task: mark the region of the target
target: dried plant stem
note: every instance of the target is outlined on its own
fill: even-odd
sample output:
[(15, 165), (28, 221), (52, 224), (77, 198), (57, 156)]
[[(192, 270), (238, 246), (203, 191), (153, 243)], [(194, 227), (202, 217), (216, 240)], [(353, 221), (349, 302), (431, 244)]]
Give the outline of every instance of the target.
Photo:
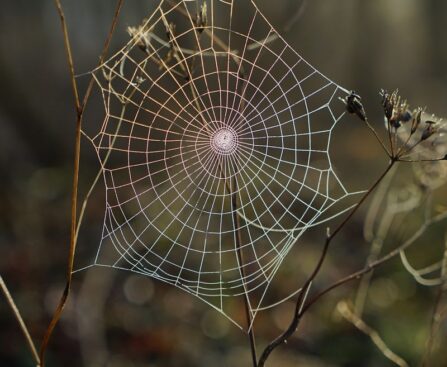
[(443, 296), (444, 291), (443, 290), (443, 285), (441, 285), (438, 290), (434, 305), (433, 310), (432, 316), (430, 322), (430, 328), (428, 336), (424, 353), (422, 358), (421, 367), (427, 367), (431, 364), (429, 363), (431, 354), (433, 349), (433, 344), (434, 342), (441, 317), (440, 316), (440, 309), (441, 303)]
[(390, 159), (394, 158), (393, 157), (392, 148), (392, 144), (391, 147), (391, 153), (388, 149), (383, 141), (380, 137), (379, 135), (367, 118), (365, 118), (365, 122), (368, 128), (374, 135), (376, 139), (379, 143)]
[[(331, 243), (335, 237), (351, 219), (360, 207), (377, 187), (387, 175), (397, 162), (397, 159), (392, 159), (383, 173), (365, 194), (349, 214), (336, 228), (331, 234), (328, 228), (328, 230), (325, 243), (319, 260), (314, 270), (303, 286), (303, 289), (308, 289), (310, 285), (315, 279), (321, 270)], [(289, 326), (284, 333), (279, 336), (268, 345), (263, 352), (258, 363), (258, 367), (263, 367), (272, 352), (279, 346), (287, 342), (287, 341), (296, 331), (301, 319), (304, 314), (314, 302), (315, 298), (319, 299), (319, 295), (318, 295), (305, 304), (303, 304), (303, 299), (305, 292), (301, 292), (296, 302), (294, 316)]]
[[(367, 299), (370, 286), (371, 282), (374, 272), (372, 271), (363, 276), (358, 287), (357, 292), (355, 298), (355, 312), (357, 316), (361, 317), (363, 313)], [(370, 251), (366, 263), (367, 264), (371, 263), (377, 259), (382, 249), (383, 245), (383, 241), (380, 239), (375, 239), (371, 244)]]
[(54, 0), (60, 19), (63, 33), (67, 59), (75, 103), (76, 115), (76, 125), (75, 144), (72, 193), (71, 200), (71, 233), (69, 253), (69, 258), (67, 268), (67, 282), (65, 288), (55, 312), (43, 338), (40, 353), (41, 366), (45, 366), (45, 354), (49, 340), (55, 327), (59, 320), (66, 303), (70, 291), (74, 258), (75, 246), (76, 219), (77, 211), (77, 196), (79, 172), (81, 131), (82, 109), (77, 84), (75, 77), (74, 67), (70, 43), (68, 35), (68, 30), (63, 9), (60, 0)]
[[(75, 101), (76, 117), (75, 149), (74, 154), (73, 180), (71, 202), (71, 220), (70, 243), (66, 277), (67, 277), (66, 285), (52, 319), (44, 335), (40, 351), (40, 356), (41, 366), (43, 367), (45, 363), (45, 353), (52, 333), (60, 318), (70, 292), (71, 287), (74, 258), (76, 248), (77, 206), (80, 159), (80, 151), (83, 115), (93, 87), (93, 78), (91, 79), (84, 97), (82, 105), (78, 90), (75, 74), (68, 29), (63, 9), (60, 0), (54, 0), (55, 5), (60, 19), (69, 70), (73, 93)], [(111, 28), (108, 35), (100, 60), (101, 64), (102, 63), (110, 44), (111, 37), (114, 32), (122, 5), (124, 0), (118, 0)]]
[(103, 168), (107, 163), (109, 159), (118, 137), (118, 134), (121, 128), (127, 106), (127, 103), (125, 103), (121, 112), (120, 116), (115, 133), (109, 148), (102, 164), (102, 166), (97, 173), (88, 191), (84, 198), (78, 218), (77, 223), (75, 238), (75, 242), (77, 243), (78, 238), (80, 230), (84, 217), (88, 202), (98, 182), (101, 177), (103, 172)]
[[(117, 0), (117, 2), (111, 25), (105, 42), (103, 48), (101, 55), (99, 59), (99, 65), (103, 64), (109, 48), (111, 40), (116, 28), (121, 10), (125, 0)], [(83, 103), (82, 107), (84, 112), (92, 91), (94, 83), (94, 79), (92, 76), (83, 99)], [(60, 0), (55, 0), (58, 1)], [(81, 118), (82, 120), (82, 115)]]
[(436, 335), (443, 318), (441, 307), (442, 302), (444, 294), (447, 289), (447, 239), (446, 237), (445, 245), (445, 249), (443, 258), (442, 262), (441, 279), (441, 283), (437, 292), (430, 324), (430, 328), (425, 350), (422, 359), (421, 363), (421, 367), (428, 367), (431, 354), (432, 353), (433, 345)]
[(5, 297), (10, 308), (13, 313), (16, 320), (19, 325), (22, 332), (26, 340), (28, 346), (35, 362), (37, 367), (41, 366), (40, 365), (40, 359), (37, 350), (26, 325), (15, 303), (13, 298), (8, 289), (4, 281), (2, 276), (0, 274), (0, 287)]
[(347, 276), (337, 281), (313, 297), (306, 305), (303, 310), (304, 313), (323, 296), (333, 290), (349, 282), (356, 280), (360, 278), (374, 269), (383, 264), (400, 255), (400, 252), (411, 246), (417, 238), (420, 238), (431, 225), (435, 224), (447, 219), (447, 211), (432, 218), (423, 225), (406, 241), (400, 246), (391, 251), (386, 255), (375, 261), (367, 265), (362, 269)]
[[(238, 188), (236, 174), (230, 184), (225, 184), (231, 195), (231, 201), (234, 225), (236, 230), (235, 244), (237, 249), (237, 255), (241, 274), (243, 281), (245, 278), (244, 259), (241, 247), (242, 245), (242, 239), (240, 229), (240, 217), (238, 214), (238, 203), (237, 196)], [(247, 292), (245, 290), (244, 305), (248, 329), (248, 335), (252, 359), (253, 365), (255, 367), (257, 366), (257, 357), (255, 337), (253, 326), (253, 320), (250, 308), (250, 303)], [(224, 50), (229, 53), (234, 61), (239, 67), (241, 66), (239, 61), (232, 53), (228, 46), (214, 34), (207, 29), (204, 30), (208, 37), (212, 38), (215, 43)], [(190, 88), (196, 102), (196, 107), (202, 118), (206, 129), (208, 129), (208, 125), (203, 116), (197, 92), (191, 84)], [(188, 12), (184, 9), (178, 6), (170, 0), (166, 0), (168, 4), (173, 7), (181, 14), (190, 20), (193, 26), (193, 20)], [(171, 34), (171, 38), (175, 40), (176, 49), (181, 53), (181, 58), (185, 60), (182, 50), (170, 28), (168, 26), (167, 28)], [(192, 72), (185, 61), (185, 72), (187, 72), (188, 79), (192, 81)], [(224, 169), (220, 163), (219, 168), (224, 179), (225, 179)], [(161, 10), (165, 25), (169, 24), (162, 10)], [(164, 64), (163, 60), (160, 61)]]
[(71, 48), (68, 34), (68, 30), (64, 12), (61, 5), (60, 0), (54, 0), (55, 5), (57, 9), (61, 24), (64, 41), (64, 44), (66, 52), (66, 56), (68, 64), (70, 75), (72, 76), (71, 81), (72, 90), (75, 101), (75, 107), (78, 114), (79, 115), (82, 109), (79, 94), (76, 80), (74, 76), (75, 75), (74, 66)]
[[(216, 35), (207, 28), (206, 29), (205, 27), (204, 32), (209, 38), (213, 40), (213, 42), (224, 50), (224, 52), (228, 53), (236, 65), (239, 65), (240, 63), (239, 59), (237, 57), (227, 44)], [(178, 4), (172, 0), (166, 0), (167, 4), (169, 5), (181, 14), (187, 18), (190, 18), (190, 15), (187, 10), (182, 8), (183, 7), (178, 6)]]
[(337, 309), (344, 318), (355, 326), (355, 327), (366, 335), (369, 336), (372, 341), (382, 353), (384, 356), (397, 365), (401, 367), (409, 367), (408, 363), (402, 358), (393, 352), (386, 344), (377, 331), (372, 328), (368, 325), (359, 317), (355, 314), (346, 301), (342, 301), (337, 304)]
[[(369, 207), (369, 209), (364, 222), (364, 236), (367, 241), (371, 243), (371, 245), (366, 264), (368, 264), (376, 260), (382, 251), (383, 239), (382, 233), (385, 229), (385, 220), (389, 220), (387, 213), (381, 217), (378, 227), (379, 236), (374, 233), (374, 222), (376, 218), (378, 218), (381, 203), (385, 198), (392, 180), (396, 173), (396, 165), (394, 168), (386, 177), (382, 182), (375, 195)], [(371, 280), (373, 275), (373, 270), (371, 272), (362, 277), (356, 293), (354, 307), (355, 312), (360, 318), (365, 306)]]
[(236, 235), (235, 237), (237, 250), (238, 264), (239, 269), (240, 269), (245, 296), (244, 297), (244, 304), (248, 328), (248, 335), (253, 365), (255, 367), (257, 366), (257, 357), (255, 337), (252, 322), (253, 321), (250, 309), (250, 305), (248, 293), (245, 287), (244, 279), (245, 279), (244, 259), (241, 246), (242, 246), (242, 238), (240, 228), (240, 217), (237, 213), (238, 203), (237, 197), (238, 189), (236, 174), (233, 178), (232, 182), (231, 204), (232, 206), (233, 220), (236, 231)]

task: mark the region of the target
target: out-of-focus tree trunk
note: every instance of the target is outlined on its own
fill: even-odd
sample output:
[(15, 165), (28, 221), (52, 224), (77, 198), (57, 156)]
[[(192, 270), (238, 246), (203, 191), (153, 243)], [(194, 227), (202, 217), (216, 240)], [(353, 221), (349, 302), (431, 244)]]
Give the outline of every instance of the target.
[(427, 12), (430, 34), (430, 40), (427, 41), (431, 42), (428, 48), (431, 52), (433, 67), (432, 66), (433, 72), (439, 75), (444, 76), (443, 79), (447, 79), (447, 73), (446, 69), (447, 61), (447, 44), (446, 40), (447, 34), (447, 27), (446, 23), (447, 15), (447, 1), (443, 0), (431, 0), (424, 3), (427, 8)]

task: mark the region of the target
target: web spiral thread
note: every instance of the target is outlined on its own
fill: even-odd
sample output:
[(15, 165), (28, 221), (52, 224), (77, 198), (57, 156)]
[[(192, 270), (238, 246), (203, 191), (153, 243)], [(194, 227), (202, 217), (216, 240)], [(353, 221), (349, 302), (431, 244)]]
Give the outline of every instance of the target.
[(306, 229), (326, 221), (350, 209), (343, 201), (352, 195), (335, 173), (329, 151), (333, 130), (345, 113), (337, 98), (348, 93), (310, 65), (281, 38), (252, 1), (209, 0), (205, 9), (196, 2), (184, 0), (174, 4), (163, 0), (141, 27), (133, 29), (131, 41), (93, 73), (102, 92), (106, 114), (103, 124), (91, 138), (101, 163), (106, 190), (106, 210), (102, 239), (94, 264), (125, 269), (152, 277), (178, 287), (200, 298), (226, 315), (225, 299), (238, 296), (248, 297), (253, 317), (265, 304), (264, 299), (269, 286), (285, 257)]

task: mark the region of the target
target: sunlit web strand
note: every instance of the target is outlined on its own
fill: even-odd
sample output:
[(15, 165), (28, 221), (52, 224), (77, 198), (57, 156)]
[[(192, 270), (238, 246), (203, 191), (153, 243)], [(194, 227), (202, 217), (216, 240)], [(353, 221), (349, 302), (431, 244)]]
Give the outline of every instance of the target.
[[(347, 91), (327, 78), (303, 59), (279, 36), (275, 42), (270, 42), (277, 33), (252, 1), (232, 1), (210, 0), (208, 11), (209, 23), (201, 30), (194, 20), (196, 9), (192, 1), (181, 1), (173, 8), (163, 1), (134, 35), (130, 42), (93, 73), (104, 100), (106, 118), (98, 129), (89, 135), (100, 160), (106, 188), (106, 210), (103, 235), (94, 263), (144, 274), (176, 286), (200, 298), (230, 318), (224, 300), (230, 297), (248, 296), (253, 318), (259, 309), (268, 308), (267, 291), (281, 264), (298, 238), (310, 227), (327, 221), (349, 210), (351, 204), (343, 201), (355, 194), (348, 191), (334, 171), (329, 151), (334, 128), (345, 113), (335, 100)], [(236, 227), (240, 230), (241, 246), (236, 248)], [(238, 205), (235, 209), (231, 203), (235, 195)], [(240, 14), (244, 14), (244, 22), (237, 20)], [(240, 219), (240, 227), (235, 224), (235, 217)], [(175, 21), (175, 30), (168, 25)]]

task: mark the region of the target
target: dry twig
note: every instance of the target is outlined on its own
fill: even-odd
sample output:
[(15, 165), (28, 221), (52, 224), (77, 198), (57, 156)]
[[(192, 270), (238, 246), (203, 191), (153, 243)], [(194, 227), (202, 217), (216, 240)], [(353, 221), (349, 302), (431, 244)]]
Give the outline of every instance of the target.
[(359, 317), (354, 313), (346, 301), (340, 301), (337, 306), (338, 311), (344, 318), (355, 326), (359, 330), (369, 337), (381, 352), (384, 356), (397, 365), (401, 367), (409, 367), (408, 363), (402, 358), (395, 353), (389, 348), (381, 337), (378, 332), (368, 325)]
[[(70, 77), (75, 101), (76, 117), (75, 149), (74, 156), (73, 181), (71, 203), (71, 218), (70, 245), (66, 276), (67, 280), (65, 288), (52, 319), (44, 335), (40, 351), (40, 360), (43, 367), (45, 362), (45, 353), (52, 333), (60, 318), (70, 293), (76, 244), (77, 210), (78, 190), (80, 157), (81, 131), (84, 111), (92, 91), (94, 79), (91, 79), (82, 103), (79, 94), (75, 74), (68, 29), (63, 9), (60, 0), (54, 0), (60, 19), (63, 34), (67, 60), (69, 68)], [(100, 64), (102, 63), (108, 50), (112, 36), (113, 35), (124, 0), (118, 0), (111, 27), (106, 40), (100, 59)]]
[(22, 332), (25, 337), (26, 341), (37, 367), (41, 366), (40, 365), (40, 359), (37, 350), (26, 325), (15, 303), (13, 298), (10, 293), (1, 275), (0, 278), (0, 287), (5, 296), (8, 304), (13, 313), (15, 318), (19, 325)]

